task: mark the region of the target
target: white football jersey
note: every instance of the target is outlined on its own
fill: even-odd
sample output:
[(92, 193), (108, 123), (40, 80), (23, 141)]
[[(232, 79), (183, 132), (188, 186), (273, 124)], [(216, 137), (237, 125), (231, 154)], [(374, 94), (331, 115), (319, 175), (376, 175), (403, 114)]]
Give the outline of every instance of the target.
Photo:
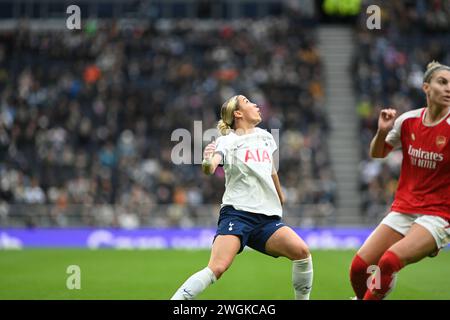
[(232, 205), (235, 209), (255, 213), (265, 214), (271, 216), (275, 215), (282, 216), (282, 206), (272, 178), (273, 158), (273, 153), (277, 148), (276, 142), (270, 133), (258, 127), (252, 133), (243, 135), (236, 135), (233, 131), (227, 135), (219, 137), (216, 141), (216, 152), (222, 153), (222, 163), (225, 173), (225, 192), (222, 199), (222, 203), (221, 207), (228, 205)]

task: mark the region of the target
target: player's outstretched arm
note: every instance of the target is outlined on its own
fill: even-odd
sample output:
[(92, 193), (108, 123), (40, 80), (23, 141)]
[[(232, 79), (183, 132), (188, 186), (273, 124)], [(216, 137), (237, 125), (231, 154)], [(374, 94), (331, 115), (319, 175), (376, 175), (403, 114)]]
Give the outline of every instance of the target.
[(202, 170), (205, 174), (210, 175), (214, 173), (217, 167), (220, 163), (222, 160), (222, 155), (219, 153), (215, 153), (216, 148), (216, 144), (217, 143), (213, 142), (209, 144), (208, 144), (205, 149), (203, 155)]
[(383, 158), (387, 156), (391, 150), (386, 144), (385, 139), (389, 132), (393, 127), (396, 115), (396, 110), (388, 108), (390, 109), (382, 109), (379, 116), (378, 123), (378, 129), (376, 134), (372, 140), (370, 146), (370, 156), (373, 158)]

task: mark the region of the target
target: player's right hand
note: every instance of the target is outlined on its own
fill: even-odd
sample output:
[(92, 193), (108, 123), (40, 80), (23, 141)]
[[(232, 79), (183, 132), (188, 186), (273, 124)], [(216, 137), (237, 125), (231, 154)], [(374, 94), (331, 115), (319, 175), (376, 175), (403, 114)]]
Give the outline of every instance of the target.
[(388, 133), (393, 127), (396, 116), (397, 113), (395, 109), (389, 108), (385, 109), (382, 109), (379, 116), (378, 123), (378, 130), (384, 133)]
[(206, 160), (210, 160), (214, 153), (216, 149), (216, 144), (214, 141), (206, 146), (203, 154), (203, 158)]

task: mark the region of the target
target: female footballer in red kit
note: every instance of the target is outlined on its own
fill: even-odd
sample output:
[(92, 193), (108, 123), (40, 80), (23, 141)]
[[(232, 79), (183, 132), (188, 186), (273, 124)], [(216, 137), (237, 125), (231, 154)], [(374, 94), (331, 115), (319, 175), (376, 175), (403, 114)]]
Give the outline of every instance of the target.
[[(450, 71), (450, 67), (433, 61), (429, 63), (423, 79), (423, 89), (426, 95), (427, 106), (404, 113), (396, 119), (395, 109), (382, 109), (378, 121), (378, 130), (370, 145), (370, 155), (374, 158), (385, 158), (394, 148), (401, 148), (403, 155), (400, 178), (391, 210), (368, 238), (352, 260), (350, 271), (350, 280), (357, 299), (372, 300), (383, 300), (394, 287), (397, 273), (406, 266), (419, 261), (428, 256), (434, 256), (450, 242)], [(378, 266), (370, 280), (369, 266)]]

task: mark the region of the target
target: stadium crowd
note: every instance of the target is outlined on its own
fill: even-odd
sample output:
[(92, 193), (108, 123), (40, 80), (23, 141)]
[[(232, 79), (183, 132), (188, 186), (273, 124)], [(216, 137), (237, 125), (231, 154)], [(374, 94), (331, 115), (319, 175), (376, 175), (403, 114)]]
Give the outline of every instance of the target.
[[(311, 216), (332, 216), (335, 203), (335, 185), (329, 163), (326, 141), (328, 127), (324, 113), (321, 63), (315, 43), (314, 26), (304, 25), (300, 18), (266, 18), (258, 21), (238, 20), (226, 23), (191, 20), (159, 21), (154, 24), (91, 23), (81, 31), (33, 31), (25, 24), (13, 30), (0, 32), (0, 223), (14, 225), (14, 217), (26, 216), (28, 226), (45, 225), (64, 226), (77, 224), (125, 227), (211, 225), (215, 222), (224, 187), (223, 171), (218, 171), (213, 178), (202, 175), (199, 164), (174, 165), (171, 152), (178, 141), (172, 141), (171, 133), (182, 127), (194, 133), (194, 121), (202, 121), (202, 129), (215, 128), (221, 103), (236, 93), (243, 93), (261, 105), (264, 120), (260, 127), (280, 130), (280, 178), (286, 193), (288, 215), (300, 217), (305, 214), (302, 205), (312, 205)], [(209, 142), (193, 135), (191, 160), (194, 160), (194, 144), (205, 146)], [(363, 87), (360, 94), (370, 94)]]
[[(385, 160), (373, 160), (368, 157), (369, 144), (377, 129), (377, 121), (380, 109), (384, 107), (393, 107), (401, 114), (409, 110), (426, 106), (425, 96), (422, 90), (423, 72), (430, 61), (437, 60), (444, 64), (450, 64), (450, 2), (443, 0), (426, 1), (418, 0), (416, 1), (365, 1), (359, 20), (357, 34), (357, 46), (352, 73), (358, 100), (357, 111), (360, 117), (362, 150), (361, 177), (361, 188), (363, 199), (363, 210), (367, 222), (373, 223), (388, 211), (397, 185), (402, 157), (400, 151), (395, 152)], [(366, 6), (378, 3), (381, 9), (381, 30), (369, 30), (366, 26)]]

